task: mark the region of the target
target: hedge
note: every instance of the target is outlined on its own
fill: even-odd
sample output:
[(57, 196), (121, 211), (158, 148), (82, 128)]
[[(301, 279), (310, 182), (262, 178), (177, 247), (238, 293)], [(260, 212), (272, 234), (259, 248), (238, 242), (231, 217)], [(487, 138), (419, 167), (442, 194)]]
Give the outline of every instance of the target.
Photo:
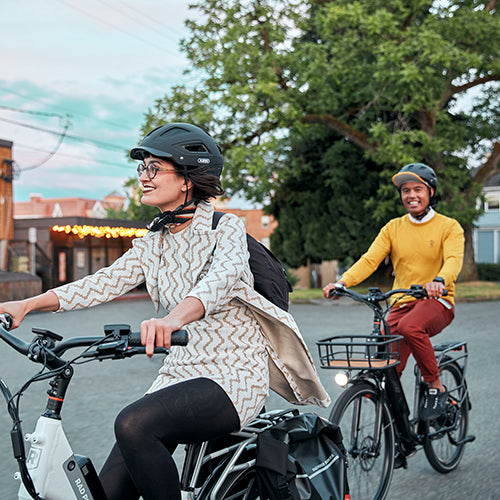
[(479, 280), (484, 281), (500, 281), (500, 264), (484, 263), (477, 263), (478, 274)]

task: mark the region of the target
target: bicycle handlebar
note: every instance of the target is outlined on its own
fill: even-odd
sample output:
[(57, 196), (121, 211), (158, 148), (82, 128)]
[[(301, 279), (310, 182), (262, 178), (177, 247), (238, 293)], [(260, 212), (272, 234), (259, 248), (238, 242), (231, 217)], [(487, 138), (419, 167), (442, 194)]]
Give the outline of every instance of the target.
[[(369, 288), (369, 292), (366, 294), (360, 294), (346, 287), (337, 286), (329, 292), (329, 297), (335, 297), (348, 296), (358, 301), (371, 303), (384, 301), (388, 299), (393, 295), (400, 294), (411, 296), (418, 299), (429, 298), (426, 289), (420, 285), (411, 285), (410, 289), (394, 289), (387, 292), (383, 292), (377, 287)], [(442, 294), (444, 296), (448, 295), (448, 291), (445, 289)]]
[[(0, 338), (18, 352), (36, 362), (47, 363), (52, 366), (61, 366), (66, 363), (60, 356), (69, 350), (78, 347), (86, 347), (95, 346), (95, 350), (89, 350), (82, 354), (82, 358), (105, 359), (119, 359), (145, 353), (145, 348), (141, 343), (140, 332), (131, 332), (129, 325), (123, 324), (104, 325), (105, 336), (76, 337), (64, 340), (62, 336), (49, 330), (37, 328), (32, 329), (36, 336), (30, 344), (8, 331), (12, 324), (12, 318), (7, 314), (0, 314)], [(184, 330), (172, 332), (171, 341), (171, 346), (186, 346), (188, 342), (188, 333)], [(161, 347), (155, 347), (154, 353), (165, 353), (168, 349)], [(44, 351), (44, 355), (40, 357), (40, 351)]]

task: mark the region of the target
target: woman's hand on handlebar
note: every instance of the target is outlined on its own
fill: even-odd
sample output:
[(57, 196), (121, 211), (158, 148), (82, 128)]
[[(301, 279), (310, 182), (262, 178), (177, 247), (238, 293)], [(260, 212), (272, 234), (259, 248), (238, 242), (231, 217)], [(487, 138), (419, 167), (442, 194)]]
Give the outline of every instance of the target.
[(12, 319), (12, 325), (10, 329), (14, 329), (18, 327), (28, 312), (23, 301), (9, 301), (11, 302), (0, 303), (0, 314), (8, 314)]
[(434, 281), (433, 282), (429, 282), (424, 285), (424, 287), (427, 293), (428, 297), (429, 298), (439, 298), (443, 296), (444, 294), (445, 287), (443, 283)]
[(146, 353), (148, 357), (152, 357), (155, 347), (164, 347), (169, 349), (171, 345), (171, 336), (172, 332), (182, 329), (183, 325), (178, 319), (166, 317), (162, 318), (154, 318), (147, 320), (141, 322), (141, 342), (146, 348)]
[(335, 283), (330, 283), (323, 288), (323, 293), (325, 298), (329, 298), (333, 300), (340, 298), (340, 297), (333, 292), (337, 288), (345, 288), (345, 284), (343, 281), (339, 281)]
[(11, 329), (17, 328), (21, 323), (27, 314), (34, 311), (56, 311), (59, 309), (60, 305), (58, 296), (50, 290), (42, 294), (21, 300), (7, 302), (0, 304), (0, 313), (8, 313), (12, 318), (12, 325)]

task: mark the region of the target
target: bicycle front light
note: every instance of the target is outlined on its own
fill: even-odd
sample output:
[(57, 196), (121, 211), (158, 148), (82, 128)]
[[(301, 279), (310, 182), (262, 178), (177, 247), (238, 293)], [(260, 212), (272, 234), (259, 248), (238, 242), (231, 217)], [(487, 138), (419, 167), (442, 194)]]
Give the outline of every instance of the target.
[(349, 376), (348, 372), (337, 372), (334, 379), (339, 386), (343, 387), (347, 386), (347, 385), (349, 381)]

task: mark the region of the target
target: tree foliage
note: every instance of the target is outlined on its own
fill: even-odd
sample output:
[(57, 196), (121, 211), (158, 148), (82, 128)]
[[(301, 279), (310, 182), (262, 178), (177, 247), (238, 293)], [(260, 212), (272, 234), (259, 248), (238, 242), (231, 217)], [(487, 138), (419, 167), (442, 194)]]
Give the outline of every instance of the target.
[[(440, 180), (441, 211), (455, 217), (469, 230), (468, 255), (472, 257), (470, 230), (478, 214), (475, 201), (482, 184), (499, 171), (500, 146), (499, 135), (500, 24), (497, 11), (498, 1), (458, 0), (334, 0), (235, 0), (202, 0), (192, 6), (201, 14), (202, 21), (188, 21), (190, 36), (181, 44), (191, 64), (192, 85), (175, 87), (148, 111), (143, 131), (168, 121), (185, 120), (204, 126), (221, 142), (225, 156), (225, 186), (230, 193), (243, 192), (249, 200), (269, 202), (281, 228), (272, 241), (289, 264), (324, 258), (341, 258), (359, 255), (366, 247), (366, 236), (395, 213), (397, 197), (389, 179), (401, 165), (420, 160), (434, 167)], [(474, 97), (468, 109), (460, 104), (465, 93)]]

